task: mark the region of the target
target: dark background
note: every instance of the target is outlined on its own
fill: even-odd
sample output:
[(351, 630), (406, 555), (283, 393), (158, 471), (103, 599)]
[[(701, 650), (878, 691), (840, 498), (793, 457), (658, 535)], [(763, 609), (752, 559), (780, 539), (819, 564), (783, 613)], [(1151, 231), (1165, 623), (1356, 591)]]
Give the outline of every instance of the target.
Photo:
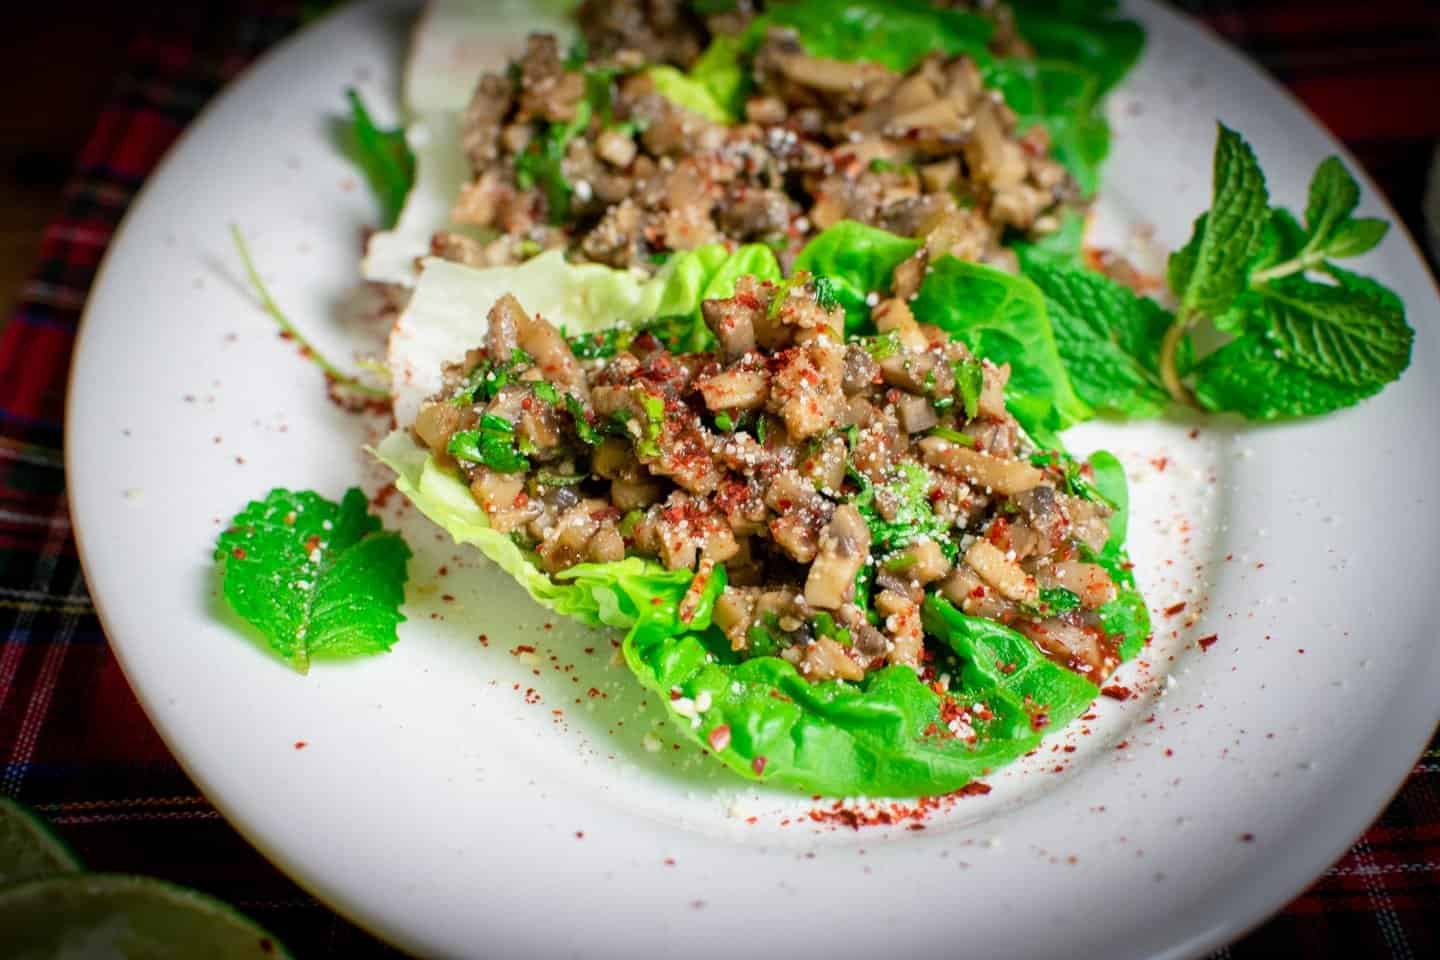
[[(1426, 237), (1421, 210), (1426, 174), (1440, 139), (1440, 91), (1434, 87), (1434, 66), (1440, 59), (1440, 3), (1424, 0), (1245, 2), (1180, 0), (1175, 4), (1201, 17), (1281, 79), (1353, 151), (1382, 186), (1418, 241)], [(0, 316), (7, 315), (34, 262), (41, 229), (59, 211), (63, 184), (100, 108), (124, 66), (131, 39), (137, 32), (171, 26), (177, 21), (216, 20), (253, 3), (165, 4), (144, 5), (83, 0), (52, 0), (48, 3), (15, 5), (0, 29)], [(305, 3), (280, 3), (265, 6), (303, 8)]]
[[(135, 71), (136, 40), (156, 36), (194, 38), (184, 76), (224, 77), (242, 66), (237, 50), (254, 50), (281, 34), (307, 4), (299, 0), (235, 0), (229, 3), (129, 4), (83, 0), (52, 0), (7, 11), (0, 23), (0, 332), (37, 264), (42, 230), (62, 213), (79, 151), (94, 130), (102, 108), (135, 100), (159, 101), (177, 118), (193, 114), (214, 84), (159, 85), (157, 72)], [(37, 755), (50, 763), (29, 771), (24, 799), (55, 820), (92, 869), (154, 874), (219, 895), (274, 930), (300, 956), (374, 956), (385, 950), (283, 878), (225, 823), (182, 775), (141, 715), (107, 655), (92, 613), (79, 626), (95, 635), (93, 645), (72, 650), (56, 689), (88, 692), (95, 702), (65, 702), (47, 727)], [(1178, 1), (1269, 69), (1357, 154), (1418, 240), (1426, 236), (1421, 199), (1440, 138), (1440, 3), (1421, 0), (1275, 0), (1241, 3)], [(1439, 802), (1440, 751), (1432, 747), (1387, 812), (1346, 857), (1274, 920), (1219, 954), (1226, 957), (1424, 956), (1440, 935)], [(33, 469), (0, 462), (0, 494), (21, 490), (30, 509), (64, 517), (63, 476), (45, 465), (58, 460), (60, 377), (46, 419), (34, 428)], [(0, 642), (27, 644), (16, 702), (67, 611), (40, 614), (22, 628), (8, 613), (0, 617)], [(20, 564), (46, 561), (47, 554), (0, 550), (0, 572), (26, 576)], [(52, 581), (80, 584), (72, 547), (65, 547)], [(93, 263), (81, 269), (50, 264), (58, 279), (83, 290)], [(0, 749), (23, 718), (0, 711)], [(72, 324), (75, 310), (44, 307), (34, 312)], [(113, 182), (121, 173), (98, 167), (83, 173)]]

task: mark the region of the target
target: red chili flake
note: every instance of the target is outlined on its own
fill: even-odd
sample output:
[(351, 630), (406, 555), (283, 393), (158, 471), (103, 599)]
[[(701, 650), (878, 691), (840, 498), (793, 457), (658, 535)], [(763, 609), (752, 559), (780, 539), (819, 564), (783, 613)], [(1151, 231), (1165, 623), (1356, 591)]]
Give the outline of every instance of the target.
[(1206, 651), (1218, 641), (1218, 634), (1211, 634), (1200, 638), (1197, 641), (1203, 652)]
[(663, 861), (664, 865), (668, 867), (673, 867), (677, 864), (673, 857), (666, 857)]
[(1169, 757), (1173, 757), (1174, 753), (1173, 749), (1167, 747), (1164, 751), (1164, 756)]
[(456, 601), (456, 596), (449, 594), (442, 594), (441, 598), (443, 602), (452, 603)]
[(1133, 690), (1125, 686), (1117, 684), (1112, 684), (1101, 689), (1102, 695), (1118, 701), (1124, 701), (1129, 699), (1134, 696)]
[(1198, 438), (1200, 434), (1200, 430), (1197, 428), (1193, 428), (1188, 432), (1188, 436), (1191, 440)]
[(384, 508), (392, 496), (398, 492), (394, 483), (389, 483), (379, 489), (370, 501), (372, 507), (379, 508)]
[(1184, 611), (1187, 606), (1186, 602), (1179, 602), (1163, 610), (1163, 614), (1167, 617), (1172, 617)]
[(751, 766), (753, 771), (757, 776), (762, 775), (767, 763), (767, 758), (762, 755), (758, 755), (752, 761)]
[(1239, 838), (1242, 843), (1251, 843), (1255, 842), (1255, 834), (1248, 832), (1241, 834)]
[(1037, 712), (1031, 719), (1030, 725), (1033, 730), (1041, 730), (1050, 724), (1050, 720), (1047, 712)]
[(918, 831), (926, 829), (925, 824), (914, 823), (909, 825), (908, 829), (914, 831)]
[(482, 633), (478, 635), (478, 639), (481, 645), (488, 647), (489, 640), (488, 635)]
[(512, 656), (517, 656), (523, 653), (535, 653), (536, 649), (534, 646), (530, 645), (521, 644), (509, 651)]
[(247, 555), (244, 549), (240, 547), (237, 547), (232, 550), (232, 557), (237, 560), (244, 560)]
[(1121, 741), (1115, 745), (1115, 750), (1122, 750), (1127, 749), (1129, 745), (1128, 741)]
[(574, 836), (578, 839), (583, 839), (585, 835), (583, 831), (576, 831)]
[(707, 738), (708, 742), (713, 750), (718, 752), (723, 750), (731, 743), (731, 728), (727, 725), (721, 724), (710, 731)]
[(960, 788), (955, 793), (960, 796), (977, 796), (986, 795), (990, 793), (992, 789), (990, 785), (979, 781), (973, 781)]
[(262, 938), (259, 942), (259, 946), (262, 952), (268, 955), (274, 953), (275, 948), (273, 941), (268, 938)]
[(542, 624), (544, 630), (549, 630), (553, 629), (553, 623), (549, 622), (546, 622)]
[(294, 750), (302, 750), (308, 745), (306, 741), (301, 740), (294, 742)]
[(1169, 462), (1167, 457), (1161, 456), (1150, 460), (1151, 465), (1159, 472), (1164, 472)]

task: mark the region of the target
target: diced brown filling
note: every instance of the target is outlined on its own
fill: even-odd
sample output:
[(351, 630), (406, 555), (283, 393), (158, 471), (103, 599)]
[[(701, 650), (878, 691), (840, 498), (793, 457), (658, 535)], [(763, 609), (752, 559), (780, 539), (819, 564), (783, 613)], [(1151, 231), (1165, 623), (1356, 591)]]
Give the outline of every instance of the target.
[(842, 341), (842, 310), (802, 276), (779, 286), (742, 277), (732, 298), (706, 302), (702, 313), (719, 344), (713, 353), (672, 353), (650, 333), (634, 335), (613, 355), (581, 361), (557, 329), (507, 295), (492, 307), (483, 345), (446, 369), (444, 389), (422, 406), (412, 431), (435, 455), (458, 466), (494, 529), (514, 536), (548, 572), (635, 556), (651, 558), (671, 570), (696, 570), (698, 583), (724, 564), (728, 584), (715, 606), (714, 624), (738, 654), (784, 656), (809, 678), (855, 680), (889, 663), (921, 668), (927, 658), (919, 608), (927, 592), (938, 592), (967, 614), (1012, 624), (1058, 662), (1098, 680), (1115, 668), (1117, 655), (1095, 612), (1117, 594), (1107, 570), (1085, 558), (1108, 539), (1108, 507), (1069, 492), (1065, 469), (1055, 458), (1034, 458), (1002, 400), (1009, 371), (975, 359), (964, 346), (898, 310), (881, 336)]
[[(926, 241), (906, 269), (916, 279), (941, 254), (1013, 268), (1013, 256), (999, 242), (1006, 229), (1039, 236), (1057, 228), (1062, 207), (1081, 202), (1074, 182), (1048, 154), (1048, 140), (1041, 126), (1020, 134), (1015, 115), (996, 93), (985, 88), (973, 59), (932, 55), (903, 75), (873, 63), (831, 61), (806, 54), (793, 30), (771, 26), (756, 51), (750, 72), (755, 84), (738, 124), (717, 124), (662, 97), (643, 67), (658, 60), (687, 64), (698, 54), (707, 29), (680, 0), (586, 2), (580, 15), (597, 59), (582, 68), (565, 62), (554, 35), (532, 35), (525, 54), (506, 71), (482, 76), (463, 119), (462, 143), (474, 175), (454, 204), (452, 220), (495, 231), (485, 243), (453, 233), (436, 234), (433, 253), (478, 266), (518, 262), (544, 249), (565, 248), (590, 261), (652, 271), (658, 255), (715, 242), (764, 242), (776, 249), (785, 268), (810, 236), (846, 218)], [(743, 5), (715, 26), (734, 30), (745, 18)], [(728, 352), (743, 351), (744, 336), (721, 339)], [(1008, 54), (1027, 53), (996, 32)], [(609, 88), (597, 101), (595, 84)]]

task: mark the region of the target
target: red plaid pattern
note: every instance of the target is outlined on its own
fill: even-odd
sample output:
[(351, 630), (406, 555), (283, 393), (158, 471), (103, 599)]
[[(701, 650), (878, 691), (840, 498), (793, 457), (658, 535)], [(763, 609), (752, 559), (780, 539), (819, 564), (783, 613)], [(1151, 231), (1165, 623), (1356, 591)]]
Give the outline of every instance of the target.
[[(64, 497), (61, 445), (64, 390), (76, 325), (99, 260), (135, 191), (200, 107), (258, 53), (294, 28), (300, 17), (292, 7), (256, 1), (231, 5), (228, 13), (188, 10), (137, 26), (126, 69), (77, 162), (61, 217), (44, 232), (40, 263), (13, 314), (0, 329), (0, 790), (41, 811), (94, 870), (149, 873), (217, 895), (272, 929), (300, 956), (373, 956), (394, 954), (304, 893), (270, 865), (228, 826), (183, 774), (141, 711), (106, 644), (81, 576)], [(1226, 4), (1190, 0), (1185, 4), (1275, 72), (1354, 149), (1383, 186), (1417, 237), (1425, 168), (1440, 132), (1440, 115), (1432, 101), (1440, 83), (1440, 14), (1423, 0)], [(1219, 956), (1440, 956), (1440, 748), (1434, 743), (1378, 823), (1302, 897)]]

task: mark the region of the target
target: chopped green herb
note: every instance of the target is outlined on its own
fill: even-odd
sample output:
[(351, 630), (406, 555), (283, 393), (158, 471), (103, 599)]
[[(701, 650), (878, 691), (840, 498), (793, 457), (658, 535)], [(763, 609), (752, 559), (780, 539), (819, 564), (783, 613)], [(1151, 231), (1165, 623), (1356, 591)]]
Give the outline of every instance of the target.
[(516, 348), (507, 360), (499, 362), (483, 360), (467, 374), (465, 382), (451, 399), (453, 405), (463, 407), (490, 401), (509, 383), (517, 379), (519, 372), (533, 365), (533, 359), (524, 349)]
[(1039, 599), (1043, 611), (1050, 614), (1061, 614), (1077, 609), (1080, 605), (1080, 599), (1078, 595), (1068, 589), (1060, 588), (1047, 588), (1039, 590)]
[(529, 468), (529, 461), (518, 451), (513, 424), (494, 414), (486, 414), (481, 417), (478, 429), (459, 431), (452, 436), (446, 451), (458, 460), (483, 465), (502, 473), (520, 472)]
[(727, 413), (722, 412), (715, 417), (715, 424), (718, 429), (725, 432), (733, 432), (735, 428), (735, 423), (731, 416)]
[(902, 351), (902, 345), (897, 332), (891, 331), (868, 339), (864, 344), (865, 348), (872, 358), (878, 361), (897, 355)]
[(888, 572), (900, 572), (914, 566), (918, 561), (918, 557), (912, 553), (900, 552), (891, 555), (882, 562), (882, 568)]
[(628, 537), (632, 535), (635, 528), (644, 516), (644, 511), (637, 509), (632, 509), (625, 514), (618, 525), (618, 529), (622, 536)]
[(532, 390), (536, 397), (553, 406), (559, 405), (561, 401), (561, 397), (556, 387), (548, 381), (541, 380), (532, 382)]
[(220, 535), (215, 553), (224, 595), (231, 608), (264, 636), (268, 646), (303, 674), (314, 657), (342, 657), (386, 651), (398, 640), (396, 626), (406, 618), (398, 611), (403, 599), (409, 548), (397, 534), (382, 531), (380, 521), (369, 514), (365, 494), (352, 487), (337, 505), (310, 491), (272, 490), (264, 500), (249, 503)]
[(582, 401), (573, 394), (567, 394), (563, 397), (566, 407), (572, 417), (577, 435), (581, 441), (592, 447), (602, 442), (604, 436), (590, 422)]
[(579, 484), (586, 478), (582, 475), (576, 474), (563, 474), (546, 471), (537, 471), (534, 476), (538, 486), (570, 486)]
[(583, 68), (589, 59), (590, 53), (587, 41), (583, 37), (579, 37), (569, 47), (563, 61), (564, 70), (574, 72)]
[(968, 434), (948, 428), (937, 426), (928, 431), (927, 435), (936, 437), (954, 443), (973, 448), (976, 442), (974, 437)]
[(822, 611), (815, 615), (811, 622), (814, 634), (818, 637), (828, 637), (843, 646), (849, 647), (852, 641), (851, 632), (838, 626), (830, 612)]
[[(950, 523), (935, 515), (930, 499), (933, 480), (928, 470), (916, 463), (904, 462), (897, 467), (893, 476), (877, 487), (863, 474), (852, 469), (849, 474), (861, 490), (851, 501), (860, 512), (870, 530), (872, 552), (878, 556), (900, 550), (916, 540), (927, 538), (935, 540), (947, 556), (953, 559), (957, 551), (950, 537)], [(886, 520), (874, 503), (881, 497), (888, 499), (893, 509), (886, 510), (893, 519)]]
[(983, 365), (979, 359), (972, 357), (968, 359), (953, 362), (952, 366), (957, 392), (961, 399), (967, 419), (973, 419), (977, 416), (979, 399), (983, 390), (984, 378)]
[(841, 307), (837, 285), (827, 277), (817, 276), (811, 281), (817, 305), (828, 311)]

